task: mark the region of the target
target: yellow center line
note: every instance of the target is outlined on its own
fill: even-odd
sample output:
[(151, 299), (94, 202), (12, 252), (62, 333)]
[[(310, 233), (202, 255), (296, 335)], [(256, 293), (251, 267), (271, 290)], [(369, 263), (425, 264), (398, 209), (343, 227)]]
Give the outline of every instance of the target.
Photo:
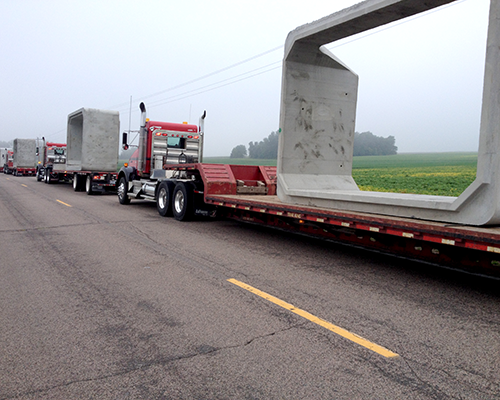
[(279, 299), (244, 283), (234, 279), (228, 279), (228, 281), (265, 299), (290, 311), (331, 331), (368, 349), (388, 358), (394, 358), (399, 357), (399, 355), (387, 349), (346, 330), (311, 314)]
[(72, 207), (72, 206), (62, 201), (56, 199), (56, 201), (68, 207)]
[(21, 186), (28, 187), (27, 185), (23, 184), (21, 184)]

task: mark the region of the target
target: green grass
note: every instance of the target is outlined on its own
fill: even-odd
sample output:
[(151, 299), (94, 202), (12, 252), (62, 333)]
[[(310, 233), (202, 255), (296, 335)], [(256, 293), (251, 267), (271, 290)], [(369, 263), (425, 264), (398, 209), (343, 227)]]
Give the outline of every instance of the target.
[(361, 190), (368, 191), (405, 193), (452, 196), (459, 196), (473, 181), (476, 175), (477, 153), (423, 153), (421, 154), (400, 154), (392, 156), (368, 157), (355, 157), (353, 161), (353, 177)]
[(451, 166), (467, 166), (476, 167), (477, 159), (477, 153), (467, 152), (451, 152), (449, 153), (406, 153), (388, 156), (370, 156), (354, 157), (353, 162), (353, 169), (372, 168), (413, 168)]

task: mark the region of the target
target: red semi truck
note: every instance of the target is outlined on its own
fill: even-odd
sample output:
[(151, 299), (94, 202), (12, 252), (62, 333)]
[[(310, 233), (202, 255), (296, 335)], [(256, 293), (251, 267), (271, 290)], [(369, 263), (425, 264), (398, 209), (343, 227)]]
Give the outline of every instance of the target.
[(37, 148), (37, 156), (38, 158), (36, 170), (36, 175), (37, 181), (43, 181), (47, 183), (57, 182), (70, 179), (69, 175), (62, 171), (65, 169), (66, 161), (66, 144), (64, 143), (47, 142), (43, 137), (39, 142)]
[(37, 181), (42, 181), (48, 184), (60, 182), (72, 182), (74, 191), (81, 191), (85, 190), (88, 194), (92, 194), (102, 192), (114, 191), (116, 186), (116, 179), (117, 173), (108, 171), (104, 172), (75, 170), (68, 170), (66, 164), (67, 144), (61, 143), (47, 142), (42, 138), (37, 149), (38, 162), (36, 173)]
[(43, 181), (48, 184), (62, 181), (71, 182), (75, 191), (85, 191), (90, 195), (95, 193), (116, 192), (119, 137), (119, 112), (86, 108), (82, 108), (68, 115), (67, 144), (61, 143), (48, 142), (43, 138), (38, 140), (36, 154), (38, 158), (36, 168), (36, 176), (38, 181)]
[[(132, 156), (130, 162), (120, 169), (118, 176), (117, 192), (120, 204), (128, 204), (132, 198), (157, 202), (161, 215), (170, 214), (170, 196), (175, 195), (182, 188), (183, 193), (190, 198), (196, 193), (198, 198), (200, 196), (196, 187), (199, 183), (192, 180), (188, 180), (184, 172), (165, 170), (164, 165), (189, 164), (201, 161), (203, 144), (203, 125), (205, 114), (200, 118), (200, 126), (189, 124), (170, 123), (155, 121), (150, 121), (146, 117), (145, 103), (141, 103), (141, 125), (139, 133), (139, 143), (138, 148)], [(123, 148), (128, 150), (127, 134), (123, 133)]]
[(13, 168), (13, 151), (8, 149), (0, 149), (1, 156), (0, 167), (4, 174), (12, 174)]
[[(180, 221), (185, 221), (197, 216), (216, 216), (276, 228), (417, 260), (474, 273), (500, 278), (500, 227), (474, 227), (372, 214), (282, 203), (276, 195), (276, 167), (209, 164), (202, 162), (203, 116), (200, 121), (200, 129), (194, 125), (175, 124), (149, 121), (145, 116), (145, 106), (141, 104), (142, 118), (139, 146), (128, 164), (120, 170), (118, 178), (118, 199), (121, 204), (128, 204), (132, 198), (154, 201), (161, 216), (171, 216)], [(124, 133), (123, 147), (128, 146)]]

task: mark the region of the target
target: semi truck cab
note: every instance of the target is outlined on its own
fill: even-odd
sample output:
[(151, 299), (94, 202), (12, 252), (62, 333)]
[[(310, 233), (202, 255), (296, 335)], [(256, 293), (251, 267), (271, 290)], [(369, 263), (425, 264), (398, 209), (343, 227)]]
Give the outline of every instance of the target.
[[(55, 169), (64, 169), (64, 165), (66, 164), (66, 144), (62, 143), (48, 142), (42, 137), (37, 148), (37, 164), (36, 177), (38, 181), (46, 180), (47, 184), (51, 177), (52, 171)], [(54, 180), (55, 176), (51, 178)]]
[(2, 170), (5, 174), (9, 173), (12, 173), (13, 163), (13, 151), (10, 150), (5, 148), (6, 149), (0, 149), (0, 164), (1, 172)]
[[(120, 203), (128, 204), (131, 198), (153, 201), (157, 202), (157, 196), (161, 182), (168, 180), (171, 187), (178, 180), (188, 179), (180, 173), (173, 177), (174, 173), (165, 167), (171, 165), (201, 163), (203, 154), (203, 129), (206, 112), (201, 116), (199, 127), (193, 124), (150, 121), (146, 116), (146, 106), (141, 102), (141, 124), (139, 132), (139, 145), (128, 162), (119, 170), (117, 185), (117, 190)], [(122, 139), (122, 146), (125, 150), (129, 148), (128, 135), (124, 131)]]

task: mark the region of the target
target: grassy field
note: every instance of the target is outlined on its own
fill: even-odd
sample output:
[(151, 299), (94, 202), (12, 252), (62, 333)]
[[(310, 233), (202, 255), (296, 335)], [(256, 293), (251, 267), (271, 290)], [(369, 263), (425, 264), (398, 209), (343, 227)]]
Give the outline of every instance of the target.
[(476, 175), (477, 153), (426, 153), (424, 154), (400, 154), (392, 156), (368, 157), (355, 157), (353, 164), (353, 176), (361, 190), (384, 192), (409, 193), (453, 196), (458, 196), (472, 183)]
[[(389, 156), (374, 156), (354, 157), (353, 164), (353, 177), (361, 190), (369, 191), (407, 193), (454, 196), (460, 195), (472, 182), (475, 178), (476, 173), (477, 153), (416, 153), (414, 154), (401, 154)], [(266, 160), (232, 159), (228, 157), (221, 157), (217, 158), (205, 158), (205, 162), (212, 163), (254, 165), (276, 165), (276, 160)]]

